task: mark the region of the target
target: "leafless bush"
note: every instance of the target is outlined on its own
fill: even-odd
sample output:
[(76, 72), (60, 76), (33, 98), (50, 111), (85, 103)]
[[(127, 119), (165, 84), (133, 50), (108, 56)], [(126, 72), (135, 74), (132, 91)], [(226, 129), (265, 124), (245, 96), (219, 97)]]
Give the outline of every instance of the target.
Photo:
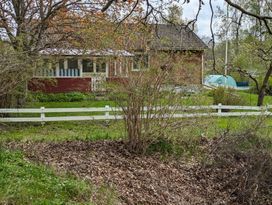
[(259, 121), (242, 133), (232, 134), (230, 132), (226, 132), (220, 137), (212, 141), (209, 147), (210, 154), (209, 157), (212, 163), (211, 169), (212, 175), (218, 176), (213, 178), (219, 181), (213, 183), (220, 183), (223, 191), (228, 191), (230, 203), (249, 204), (271, 204), (272, 198), (272, 142), (270, 138), (265, 136), (260, 136), (259, 131), (263, 129), (263, 120), (259, 120)]
[[(170, 140), (181, 133), (177, 130), (182, 130), (183, 127), (196, 123), (196, 119), (187, 120), (187, 121), (180, 119), (174, 118), (174, 116), (180, 108), (181, 104), (181, 98), (182, 94), (175, 91), (174, 87), (169, 86), (172, 81), (173, 83), (173, 77), (177, 77), (175, 70), (176, 66), (181, 66), (180, 62), (176, 64), (172, 63), (164, 63), (158, 61), (158, 66), (153, 67), (140, 72), (130, 73), (127, 79), (123, 80), (122, 82), (111, 85), (111, 97), (123, 111), (126, 131), (127, 132), (129, 149), (138, 152), (145, 152), (150, 145), (156, 143), (159, 139)], [(164, 57), (164, 62), (167, 57)], [(159, 65), (165, 65), (160, 67)]]

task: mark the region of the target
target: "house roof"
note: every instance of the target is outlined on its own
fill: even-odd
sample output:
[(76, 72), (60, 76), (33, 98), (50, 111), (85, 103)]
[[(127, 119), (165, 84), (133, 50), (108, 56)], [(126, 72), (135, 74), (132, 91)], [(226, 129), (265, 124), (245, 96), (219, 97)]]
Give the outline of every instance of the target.
[(115, 50), (109, 49), (100, 51), (98, 50), (82, 49), (68, 48), (70, 49), (58, 48), (46, 48), (48, 49), (44, 49), (39, 52), (42, 55), (53, 55), (72, 56), (82, 56), (86, 55), (93, 56), (120, 56), (131, 57), (135, 55), (125, 50)]
[[(131, 49), (136, 51), (139, 50), (145, 50), (147, 46), (150, 50), (176, 51), (201, 51), (207, 48), (207, 45), (189, 28), (183, 25), (165, 24), (152, 24), (146, 25), (148, 29), (138, 30), (139, 27), (134, 24), (130, 24), (130, 30), (138, 35), (138, 38), (135, 38), (132, 43), (134, 44)], [(73, 48), (48, 48), (40, 51), (40, 54), (45, 55), (52, 55), (75, 56), (80, 56), (84, 55), (95, 56), (120, 56), (131, 57), (135, 55), (125, 50), (120, 50), (106, 49), (102, 50), (88, 49), (79, 49)], [(66, 47), (70, 47), (69, 45)]]
[(207, 45), (189, 28), (183, 25), (182, 26), (178, 25), (168, 24), (157, 24), (152, 26), (154, 26), (154, 32), (155, 38), (151, 41), (150, 48), (156, 50), (203, 50), (207, 48)]

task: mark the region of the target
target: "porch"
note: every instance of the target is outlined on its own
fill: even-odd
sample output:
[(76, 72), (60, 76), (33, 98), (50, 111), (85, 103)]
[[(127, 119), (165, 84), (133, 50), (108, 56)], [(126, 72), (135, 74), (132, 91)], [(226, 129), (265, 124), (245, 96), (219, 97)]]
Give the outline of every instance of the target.
[[(128, 77), (129, 72), (139, 71), (143, 65), (148, 65), (146, 55), (138, 54), (132, 54), (126, 51), (122, 50), (115, 51), (111, 50), (102, 51), (75, 49), (48, 49), (40, 52), (43, 60), (42, 65), (37, 66), (33, 75), (33, 79), (30, 83), (29, 89), (36, 92), (38, 88), (44, 92), (68, 92), (75, 91), (88, 92), (105, 91), (104, 85), (106, 81), (117, 81)], [(41, 89), (40, 84), (44, 84), (45, 89)], [(35, 82), (40, 82), (36, 84), (40, 86), (35, 85)], [(145, 63), (142, 63), (143, 59)]]
[(104, 87), (106, 81), (112, 81), (111, 79), (127, 78), (128, 73), (132, 66), (132, 60), (129, 58), (116, 59), (102, 58), (93, 57), (91, 58), (69, 57), (57, 59), (44, 59), (44, 63), (40, 68), (36, 69), (33, 78), (29, 84), (28, 88), (32, 91), (38, 91), (55, 93), (58, 92), (70, 92), (74, 91), (85, 92), (98, 92), (105, 91), (105, 85)]

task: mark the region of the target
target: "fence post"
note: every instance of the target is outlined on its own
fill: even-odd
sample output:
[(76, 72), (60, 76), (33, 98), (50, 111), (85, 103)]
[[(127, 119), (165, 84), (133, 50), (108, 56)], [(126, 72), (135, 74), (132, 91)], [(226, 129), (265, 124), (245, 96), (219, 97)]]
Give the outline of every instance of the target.
[(106, 110), (105, 115), (106, 119), (108, 119), (110, 115), (109, 110), (110, 112), (110, 107), (111, 106), (107, 105), (106, 104), (105, 109)]
[(220, 115), (222, 112), (222, 104), (220, 102), (218, 105), (218, 114)]
[(269, 106), (270, 105), (266, 104), (265, 109), (265, 115), (268, 115), (269, 113)]
[(40, 116), (41, 120), (41, 124), (44, 125), (45, 124), (44, 119), (45, 121), (45, 111), (44, 113), (45, 107), (41, 107), (40, 110), (41, 108), (41, 115)]
[(105, 107), (106, 112), (105, 110), (105, 114), (106, 122), (105, 120), (106, 126), (109, 126), (109, 120), (110, 112), (109, 114), (110, 108), (110, 107), (111, 106), (107, 105)]

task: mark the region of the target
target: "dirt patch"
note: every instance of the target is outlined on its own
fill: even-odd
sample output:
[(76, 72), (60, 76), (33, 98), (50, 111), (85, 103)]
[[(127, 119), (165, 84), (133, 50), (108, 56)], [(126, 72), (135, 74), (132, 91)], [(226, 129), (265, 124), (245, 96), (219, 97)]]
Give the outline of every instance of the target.
[(230, 174), (229, 170), (202, 170), (198, 164), (180, 162), (174, 159), (161, 160), (159, 156), (141, 156), (130, 154), (124, 147), (123, 142), (102, 141), (98, 142), (93, 142), (71, 141), (73, 142), (49, 143), (26, 143), (18, 144), (10, 143), (9, 147), (23, 149), (27, 155), (31, 160), (38, 161), (62, 171), (67, 171), (88, 180), (97, 185), (106, 184), (115, 189), (120, 200), (120, 204), (173, 204), (177, 205), (198, 204), (237, 204), (231, 194), (233, 190), (228, 190), (224, 182), (228, 177), (225, 173)]

